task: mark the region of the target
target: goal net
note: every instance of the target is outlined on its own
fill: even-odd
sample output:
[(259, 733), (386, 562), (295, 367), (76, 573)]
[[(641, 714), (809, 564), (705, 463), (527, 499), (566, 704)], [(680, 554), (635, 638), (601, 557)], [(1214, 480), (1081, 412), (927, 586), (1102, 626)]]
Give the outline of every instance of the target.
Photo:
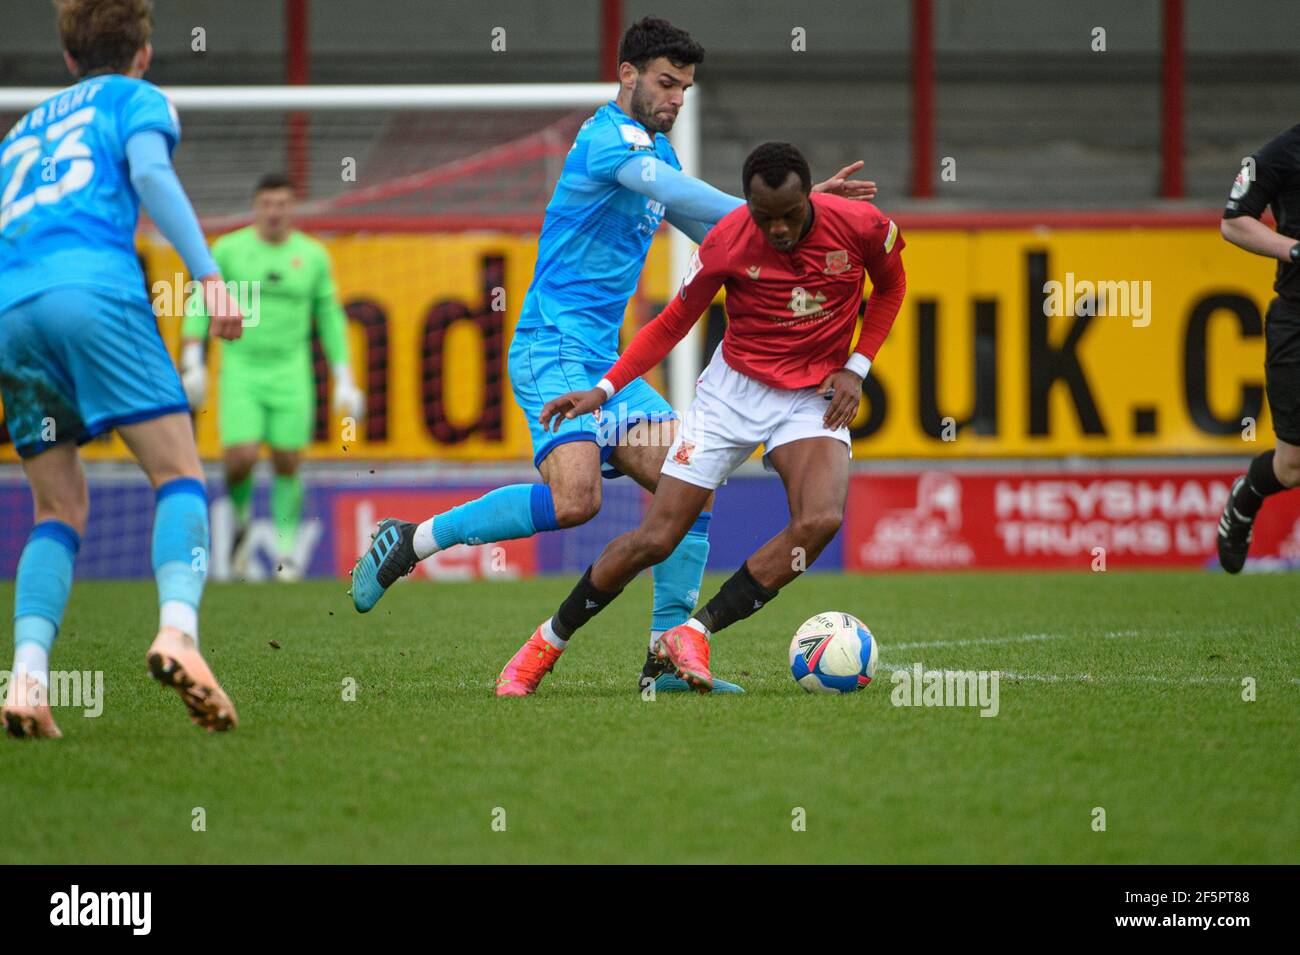
[[(313, 573), (331, 573), (332, 536), (352, 531), (336, 518), (335, 494), (402, 471), (410, 483), (476, 485), (492, 474), (492, 483), (535, 479), (526, 423), (511, 401), (504, 363), (508, 333), (529, 284), (544, 210), (580, 126), (614, 91), (605, 83), (480, 86), (261, 87), (172, 88), (165, 90), (180, 114), (183, 136), (173, 161), (210, 238), (249, 223), (254, 185), (266, 172), (286, 173), (299, 184), (298, 226), (326, 242), (349, 321), (354, 370), (367, 391), (367, 414), (355, 441), (347, 441), (328, 412), (328, 374), (317, 344), (317, 440), (308, 456), (306, 518), (317, 521), (315, 554), (305, 555)], [(116, 438), (87, 445), (93, 512), (77, 573), (86, 577), (146, 575), (153, 497)], [(577, 565), (641, 512), (640, 491), (610, 487), (603, 519), (540, 547), (545, 564)], [(655, 241), (641, 287), (628, 308), (625, 337), (652, 316), (682, 275), (692, 245), (667, 228)], [(196, 435), (210, 470), (215, 551), (230, 534), (214, 401), (196, 418)], [(697, 338), (673, 355), (653, 381), (683, 408), (701, 364)], [(139, 240), (150, 282), (182, 272), (183, 265), (144, 219)], [(699, 102), (694, 99), (671, 137), (686, 172), (697, 170)], [(0, 90), (0, 130), (55, 90)], [(6, 502), (28, 511), (12, 446), (0, 447)], [(0, 543), (0, 571), (26, 535), (24, 519)], [(173, 352), (178, 348), (179, 317), (161, 310), (159, 327)], [(269, 475), (260, 473), (253, 511), (265, 520)], [(491, 315), (496, 289), (505, 292), (500, 316)], [(220, 555), (214, 555), (214, 577), (226, 576)], [(269, 574), (269, 560), (261, 560), (254, 573)]]

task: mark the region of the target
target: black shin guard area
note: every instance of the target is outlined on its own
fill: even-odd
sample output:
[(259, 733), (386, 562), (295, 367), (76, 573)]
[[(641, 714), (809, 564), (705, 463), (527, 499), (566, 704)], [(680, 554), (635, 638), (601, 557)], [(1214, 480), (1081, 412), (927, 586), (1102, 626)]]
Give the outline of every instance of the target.
[(552, 626), (558, 638), (566, 640), (620, 594), (621, 590), (610, 593), (596, 589), (591, 582), (591, 568), (589, 567), (581, 579), (562, 604), (552, 619)]
[(749, 617), (777, 595), (777, 591), (770, 591), (760, 585), (748, 571), (747, 564), (743, 566), (724, 583), (719, 591), (696, 616), (711, 633), (715, 633), (734, 623)]
[(1275, 451), (1271, 450), (1257, 456), (1250, 464), (1247, 474), (1247, 481), (1239, 493), (1235, 506), (1246, 518), (1254, 517), (1263, 503), (1263, 499), (1285, 489), (1276, 476), (1273, 465)]

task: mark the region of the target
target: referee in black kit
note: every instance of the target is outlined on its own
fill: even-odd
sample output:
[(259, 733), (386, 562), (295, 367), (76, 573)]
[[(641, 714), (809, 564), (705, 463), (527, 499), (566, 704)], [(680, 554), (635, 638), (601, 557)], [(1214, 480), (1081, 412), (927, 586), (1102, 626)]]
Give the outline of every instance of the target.
[[(1300, 124), (1282, 133), (1245, 161), (1235, 180), (1221, 220), (1221, 233), (1227, 241), (1252, 253), (1279, 260), (1274, 285), (1275, 296), (1266, 312), (1266, 384), (1277, 447), (1254, 458), (1246, 473), (1234, 482), (1218, 528), (1218, 553), (1221, 566), (1230, 573), (1240, 572), (1246, 560), (1255, 517), (1266, 497), (1300, 485), (1300, 261), (1300, 137)], [(1266, 206), (1271, 207), (1277, 226), (1276, 232), (1259, 220)]]

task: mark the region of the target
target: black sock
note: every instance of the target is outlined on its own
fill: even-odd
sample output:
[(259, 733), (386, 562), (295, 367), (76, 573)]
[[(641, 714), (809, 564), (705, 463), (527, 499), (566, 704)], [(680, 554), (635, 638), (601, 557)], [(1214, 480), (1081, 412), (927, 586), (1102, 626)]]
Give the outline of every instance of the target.
[(598, 590), (591, 582), (591, 567), (589, 567), (581, 579), (561, 605), (552, 618), (552, 627), (557, 637), (566, 640), (620, 594), (621, 590), (610, 593)]
[(750, 616), (777, 595), (777, 591), (770, 591), (763, 587), (753, 578), (745, 564), (724, 583), (716, 595), (695, 616), (711, 633), (715, 633), (736, 622)]
[(1275, 451), (1271, 450), (1257, 456), (1251, 463), (1247, 472), (1247, 480), (1238, 493), (1234, 506), (1243, 518), (1253, 519), (1258, 512), (1265, 498), (1286, 489), (1277, 478), (1273, 466)]

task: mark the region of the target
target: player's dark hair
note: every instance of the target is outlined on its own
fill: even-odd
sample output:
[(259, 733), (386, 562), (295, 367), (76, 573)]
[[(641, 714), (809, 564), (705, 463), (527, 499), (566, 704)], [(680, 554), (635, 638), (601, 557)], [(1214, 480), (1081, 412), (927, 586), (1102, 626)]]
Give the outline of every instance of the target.
[(55, 0), (60, 38), (63, 47), (75, 62), (81, 77), (102, 72), (124, 72), (129, 69), (135, 54), (149, 42), (153, 27), (152, 0)]
[(255, 196), (264, 191), (285, 188), (294, 189), (294, 184), (291, 178), (282, 173), (275, 172), (265, 174), (258, 180), (254, 192)]
[(704, 48), (685, 31), (662, 19), (651, 17), (643, 17), (628, 28), (620, 42), (617, 55), (619, 64), (629, 61), (641, 72), (650, 60), (659, 57), (666, 57), (674, 66), (681, 67), (701, 63), (704, 57)]
[(767, 142), (755, 148), (746, 159), (743, 168), (743, 194), (748, 197), (751, 191), (751, 183), (755, 175), (759, 176), (769, 188), (777, 189), (784, 184), (790, 172), (794, 172), (798, 175), (803, 193), (808, 194), (811, 190), (811, 175), (809, 165), (800, 151), (790, 143), (780, 142)]

